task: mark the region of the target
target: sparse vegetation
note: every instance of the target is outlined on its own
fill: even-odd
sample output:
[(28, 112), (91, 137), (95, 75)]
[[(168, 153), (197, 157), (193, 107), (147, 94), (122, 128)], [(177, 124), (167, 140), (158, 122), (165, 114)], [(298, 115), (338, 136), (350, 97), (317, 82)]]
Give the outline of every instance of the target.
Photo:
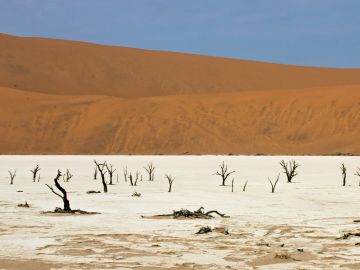
[(233, 173), (236, 171), (234, 171), (228, 172), (228, 169), (227, 164), (226, 166), (224, 162), (223, 163), (219, 165), (221, 170), (216, 172), (214, 175), (219, 175), (221, 177), (222, 181), (221, 186), (225, 186), (226, 185), (226, 181), (229, 176)]
[(285, 162), (283, 159), (280, 163), (280, 164), (283, 169), (283, 171), (286, 175), (288, 184), (289, 183), (291, 183), (294, 177), (298, 175), (297, 171), (296, 171), (297, 169), (300, 165), (295, 162), (297, 161), (293, 160), (285, 163)]

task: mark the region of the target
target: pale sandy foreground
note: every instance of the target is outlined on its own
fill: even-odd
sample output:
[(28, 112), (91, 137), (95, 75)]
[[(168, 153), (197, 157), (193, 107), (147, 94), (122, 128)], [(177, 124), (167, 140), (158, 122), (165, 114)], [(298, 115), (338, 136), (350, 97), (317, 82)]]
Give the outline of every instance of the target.
[[(295, 157), (301, 166), (294, 183), (288, 184), (282, 173), (275, 195), (271, 193), (267, 177), (274, 179), (281, 170), (279, 163), (282, 159), (290, 161), (291, 157), (197, 156), (113, 156), (109, 157), (75, 156), (1, 156), (0, 161), (1, 182), (0, 187), (0, 269), (222, 269), (340, 269), (360, 269), (360, 236), (341, 240), (337, 239), (347, 232), (360, 232), (360, 225), (352, 221), (360, 217), (360, 196), (359, 177), (354, 175), (354, 171), (360, 164), (360, 157)], [(62, 206), (61, 200), (49, 191), (45, 184), (51, 184), (58, 168), (64, 171), (67, 167), (75, 175), (69, 183), (60, 182), (68, 190), (72, 208), (100, 212), (102, 214), (85, 216), (73, 215), (43, 215), (42, 211), (52, 210), (57, 206)], [(186, 208), (194, 210), (202, 206), (209, 210), (216, 209), (231, 216), (228, 220), (217, 217), (211, 220), (200, 220), (142, 219), (140, 215), (149, 215), (170, 213), (175, 209)], [(89, 190), (102, 190), (100, 180), (93, 180), (93, 158), (102, 161), (107, 160), (115, 166), (119, 175), (119, 183), (109, 187), (109, 194), (85, 194)], [(229, 169), (236, 170), (234, 194), (229, 186), (221, 187), (219, 178), (213, 174), (223, 160), (228, 163)], [(145, 179), (135, 188), (123, 180), (122, 169), (125, 165), (134, 173), (138, 169)], [(227, 235), (215, 232), (204, 235), (194, 235), (199, 228), (207, 225), (214, 227), (226, 227), (231, 234)], [(148, 182), (143, 168), (151, 160), (157, 168), (154, 182)], [(339, 167), (342, 161), (348, 168), (348, 184), (345, 188), (341, 186), (341, 173)], [(38, 163), (41, 168), (41, 181), (33, 183), (30, 171)], [(169, 173), (176, 177), (172, 193), (168, 193), (164, 173)], [(7, 172), (17, 168), (17, 175), (12, 186)], [(27, 201), (32, 208), (17, 208), (18, 204)], [(135, 190), (143, 195), (139, 198), (130, 196)], [(241, 191), (245, 179), (249, 181), (246, 191)]]

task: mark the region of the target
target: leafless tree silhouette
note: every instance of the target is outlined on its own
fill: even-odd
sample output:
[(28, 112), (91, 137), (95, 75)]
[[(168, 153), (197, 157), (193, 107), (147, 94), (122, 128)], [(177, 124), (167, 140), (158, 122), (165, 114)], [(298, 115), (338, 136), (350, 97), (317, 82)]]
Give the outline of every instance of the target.
[(155, 168), (152, 163), (151, 161), (147, 166), (148, 167), (144, 167), (144, 168), (148, 174), (149, 175), (149, 179), (147, 180), (152, 181), (154, 181), (154, 172)]
[(170, 193), (172, 189), (172, 185), (175, 179), (175, 178), (168, 174), (165, 175), (165, 176), (168, 181), (169, 185), (168, 193), (169, 191)]
[(125, 182), (127, 182), (128, 175), (128, 171), (127, 167), (124, 167), (123, 169), (123, 173)]
[(13, 182), (16, 175), (16, 170), (13, 172), (11, 172), (10, 170), (8, 171), (10, 175), (10, 180), (11, 178), (10, 183), (12, 186), (13, 184)]
[(280, 174), (279, 174), (275, 182), (273, 183), (270, 179), (269, 177), (268, 179), (271, 185), (271, 192), (274, 193), (275, 191), (275, 189), (280, 177)]
[(113, 175), (116, 170), (116, 169), (113, 168), (112, 164), (106, 164), (106, 168), (109, 175), (109, 185), (113, 185)]
[(53, 187), (47, 184), (46, 185), (54, 194), (60, 197), (63, 201), (64, 207), (63, 205), (63, 210), (66, 211), (71, 211), (70, 204), (70, 203), (67, 197), (67, 193), (65, 189), (60, 185), (58, 181), (61, 176), (61, 173), (59, 169), (56, 177), (55, 177), (54, 181), (56, 188), (63, 194), (61, 195), (54, 190)]
[(107, 171), (105, 171), (106, 165), (106, 161), (102, 163), (98, 163), (95, 159), (94, 161), (95, 165), (96, 165), (99, 172), (101, 176), (103, 187), (104, 193), (107, 193), (108, 189), (107, 188), (107, 184), (105, 179), (105, 175)]
[(40, 165), (36, 165), (36, 166), (33, 170), (29, 170), (32, 172), (33, 176), (33, 182), (37, 181), (36, 180), (37, 173), (41, 170), (39, 166)]
[(135, 176), (134, 178), (131, 172), (129, 175), (130, 185), (133, 186), (137, 186), (137, 183), (139, 179), (139, 174), (138, 170), (135, 174)]
[(226, 166), (224, 162), (220, 165), (220, 167), (221, 171), (217, 171), (214, 175), (218, 175), (222, 178), (222, 182), (221, 186), (225, 186), (226, 182), (226, 181), (229, 176), (230, 175), (236, 171), (234, 171), (228, 172), (228, 169), (227, 164)]
[(293, 178), (299, 174), (296, 171), (297, 169), (300, 165), (295, 162), (297, 161), (293, 160), (285, 163), (285, 162), (283, 159), (280, 163), (280, 164), (283, 169), (283, 171), (286, 175), (288, 184), (289, 183), (291, 183)]

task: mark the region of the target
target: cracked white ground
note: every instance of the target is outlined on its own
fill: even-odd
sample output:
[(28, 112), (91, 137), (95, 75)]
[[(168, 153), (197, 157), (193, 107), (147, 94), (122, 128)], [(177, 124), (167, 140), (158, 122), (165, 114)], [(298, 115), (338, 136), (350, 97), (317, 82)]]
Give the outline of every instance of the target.
[[(350, 237), (346, 239), (336, 239), (348, 232), (360, 232), (360, 225), (352, 221), (360, 217), (360, 177), (354, 175), (356, 168), (360, 166), (360, 157), (335, 157), (223, 156), (0, 156), (1, 183), (0, 190), (0, 269), (82, 269), (339, 269), (360, 269), (360, 237)], [(51, 192), (44, 184), (53, 184), (57, 169), (68, 170), (75, 175), (68, 183), (59, 182), (67, 190), (72, 208), (102, 213), (97, 215), (44, 215), (41, 211), (51, 211), (57, 206), (62, 207), (62, 200)], [(165, 214), (183, 208), (195, 210), (201, 206), (208, 210), (215, 209), (231, 217), (224, 219), (219, 217), (209, 220), (144, 219), (140, 215)], [(114, 185), (109, 186), (108, 194), (85, 194), (90, 190), (102, 190), (101, 180), (93, 180), (94, 160), (111, 162), (117, 170), (114, 177)], [(286, 162), (294, 158), (300, 165), (299, 175), (294, 178), (294, 183), (286, 183), (286, 176), (282, 173), (274, 195), (267, 178), (275, 179), (282, 170), (279, 163), (283, 158)], [(229, 170), (237, 171), (228, 180), (228, 186), (220, 187), (221, 179), (213, 174), (223, 160), (228, 164)], [(143, 176), (143, 180), (135, 187), (124, 181), (123, 169), (126, 165), (133, 174), (138, 170)], [(204, 235), (194, 234), (200, 227), (207, 225), (213, 227), (226, 227), (230, 235), (214, 232)], [(149, 182), (144, 167), (150, 160), (155, 166), (155, 182)], [(30, 170), (37, 164), (41, 165), (40, 182), (33, 182)], [(347, 186), (343, 187), (340, 166), (343, 161), (347, 167)], [(165, 176), (166, 172), (175, 177), (172, 193), (167, 193), (168, 185)], [(11, 186), (8, 171), (16, 169), (17, 174)], [(18, 204), (27, 201), (31, 208), (18, 208)], [(233, 193), (231, 193), (231, 178), (235, 178)], [(131, 197), (134, 191), (141, 193), (141, 197)], [(242, 185), (248, 180), (246, 191), (242, 192)]]

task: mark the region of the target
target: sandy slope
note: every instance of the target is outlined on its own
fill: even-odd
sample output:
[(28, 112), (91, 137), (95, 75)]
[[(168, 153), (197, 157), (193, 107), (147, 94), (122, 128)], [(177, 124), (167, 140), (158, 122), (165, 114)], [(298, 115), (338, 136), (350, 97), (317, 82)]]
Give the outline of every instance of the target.
[(212, 57), (104, 46), (78, 42), (0, 35), (0, 130), (2, 138), (0, 142), (0, 153), (7, 154), (22, 153), (101, 154), (132, 154), (233, 153), (254, 154), (258, 153), (275, 154), (326, 154), (336, 152), (360, 153), (360, 145), (357, 141), (360, 134), (360, 69), (331, 69), (298, 67)]
[(159, 153), (179, 154), (188, 153), (243, 153), (247, 154), (262, 153), (305, 154), (325, 154), (337, 152), (360, 152), (358, 140), (360, 136), (360, 92), (358, 86), (306, 89), (299, 91), (276, 90), (224, 94), (190, 95), (130, 99), (96, 96), (71, 97), (39, 94), (6, 88), (0, 88), (3, 103), (1, 107), (0, 130), (2, 137), (0, 148), (3, 153), (62, 153), (102, 153), (106, 154)]

